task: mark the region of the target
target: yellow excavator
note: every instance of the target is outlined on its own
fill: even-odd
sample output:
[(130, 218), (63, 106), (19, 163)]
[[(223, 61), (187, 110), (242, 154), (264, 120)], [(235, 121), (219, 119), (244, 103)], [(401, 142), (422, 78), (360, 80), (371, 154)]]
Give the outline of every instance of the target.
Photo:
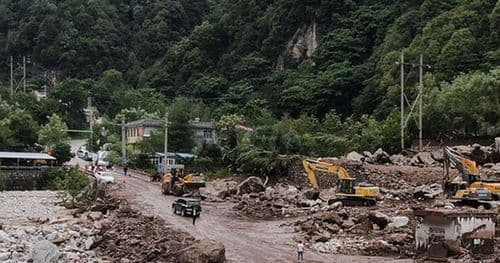
[(303, 160), (303, 165), (308, 177), (309, 181), (314, 188), (319, 190), (319, 187), (316, 172), (319, 171), (337, 175), (339, 179), (338, 181), (336, 197), (335, 201), (340, 201), (345, 205), (353, 205), (372, 206), (376, 204), (376, 200), (380, 197), (380, 191), (379, 187), (373, 186), (357, 186), (355, 181), (343, 167), (329, 163), (308, 159)]
[(173, 169), (162, 177), (160, 186), (163, 194), (178, 196), (182, 196), (186, 194), (196, 195), (196, 193), (201, 187), (205, 187), (206, 185), (205, 181), (202, 180), (200, 176), (197, 176), (193, 174), (184, 174), (184, 169)]
[[(496, 201), (500, 199), (500, 182), (481, 180), (478, 167), (474, 161), (467, 158), (449, 147), (445, 147), (443, 150), (444, 156), (444, 181), (444, 190), (450, 195), (452, 199), (460, 200), (459, 205), (463, 205), (475, 207), (483, 206), (488, 209), (492, 205), (487, 201)], [(450, 180), (449, 167), (457, 169), (460, 173), (460, 175), (452, 180)]]

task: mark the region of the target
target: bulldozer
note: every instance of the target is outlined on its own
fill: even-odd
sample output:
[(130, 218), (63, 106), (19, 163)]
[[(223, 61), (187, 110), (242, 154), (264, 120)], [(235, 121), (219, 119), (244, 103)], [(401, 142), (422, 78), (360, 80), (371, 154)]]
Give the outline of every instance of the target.
[(196, 176), (195, 174), (184, 174), (184, 169), (171, 169), (171, 171), (166, 173), (162, 178), (160, 186), (163, 194), (170, 195), (179, 196), (183, 196), (187, 194), (192, 194), (198, 192), (199, 188), (207, 186), (206, 185), (205, 181), (202, 180), (200, 176)]
[[(443, 150), (444, 156), (444, 164), (443, 168), (444, 172), (443, 188), (450, 198), (455, 200), (454, 203), (463, 206), (477, 207), (482, 206), (487, 209), (492, 208), (491, 201), (500, 201), (500, 182), (496, 181), (490, 181), (482, 180), (477, 166), (475, 161), (471, 160), (449, 147), (445, 147)], [(461, 175), (451, 180), (449, 170), (450, 168), (456, 168), (460, 173)]]
[(324, 162), (309, 159), (305, 159), (302, 163), (310, 183), (315, 189), (319, 190), (319, 187), (316, 172), (319, 171), (338, 175), (339, 181), (338, 181), (336, 197), (334, 200), (330, 200), (329, 202), (341, 201), (343, 205), (352, 206), (372, 206), (376, 205), (376, 201), (380, 198), (380, 191), (379, 187), (373, 186), (357, 186), (354, 178), (350, 176), (346, 169), (340, 166)]

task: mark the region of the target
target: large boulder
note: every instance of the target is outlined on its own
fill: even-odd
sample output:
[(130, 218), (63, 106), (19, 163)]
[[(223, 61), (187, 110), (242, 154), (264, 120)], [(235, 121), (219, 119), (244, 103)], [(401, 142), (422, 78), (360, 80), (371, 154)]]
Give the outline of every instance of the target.
[(349, 153), (348, 153), (346, 157), (346, 158), (348, 161), (357, 162), (361, 162), (363, 161), (365, 157), (362, 155), (354, 151), (353, 151)]
[(210, 201), (221, 201), (235, 193), (236, 191), (235, 187), (237, 186), (237, 182), (233, 180), (227, 179), (217, 179), (207, 183), (206, 187), (199, 188), (200, 195), (204, 198), (206, 198)]
[(389, 217), (385, 214), (377, 211), (371, 211), (368, 216), (371, 221), (378, 225), (380, 229), (384, 229), (389, 223), (391, 221)]
[(186, 248), (179, 258), (179, 262), (184, 263), (221, 263), (225, 262), (225, 249), (224, 245), (220, 242), (213, 240), (204, 239)]
[(444, 158), (444, 153), (443, 149), (438, 149), (440, 150), (433, 151), (431, 154), (432, 158), (436, 161), (439, 162), (443, 162)]
[(392, 163), (396, 165), (405, 165), (409, 163), (409, 159), (403, 155), (400, 154), (396, 154), (389, 157), (391, 162)]
[(263, 192), (265, 191), (265, 187), (262, 181), (259, 177), (258, 177), (253, 176), (249, 177), (238, 185), (237, 188), (237, 193), (238, 195), (242, 195), (248, 193), (256, 193)]
[(392, 162), (391, 161), (390, 159), (390, 155), (381, 148), (379, 148), (373, 153), (372, 158), (375, 162), (383, 164)]
[(415, 161), (424, 165), (425, 166), (432, 166), (434, 163), (435, 165), (435, 161), (432, 157), (431, 153), (427, 152), (418, 152), (412, 159), (412, 163), (415, 159)]
[(387, 226), (389, 228), (393, 229), (405, 227), (409, 224), (409, 218), (405, 216), (395, 216), (397, 217), (393, 217), (391, 221)]
[(436, 183), (429, 185), (423, 185), (415, 187), (413, 192), (413, 196), (418, 199), (433, 199), (443, 193), (442, 186)]
[(60, 253), (57, 246), (47, 240), (41, 240), (43, 241), (39, 241), (32, 247), (31, 252), (31, 258), (33, 261), (33, 263), (53, 263), (58, 262), (59, 256), (60, 258)]
[(312, 189), (308, 189), (303, 192), (304, 197), (309, 200), (314, 200), (318, 199), (320, 194), (319, 190), (311, 188)]
[(372, 153), (368, 151), (363, 151), (363, 155), (365, 156), (364, 161), (364, 162), (369, 163), (373, 163), (374, 161), (372, 157), (373, 157)]
[(321, 215), (318, 215), (317, 218), (324, 222), (332, 224), (342, 225), (343, 221), (343, 219), (335, 212), (328, 212), (330, 213), (325, 213)]

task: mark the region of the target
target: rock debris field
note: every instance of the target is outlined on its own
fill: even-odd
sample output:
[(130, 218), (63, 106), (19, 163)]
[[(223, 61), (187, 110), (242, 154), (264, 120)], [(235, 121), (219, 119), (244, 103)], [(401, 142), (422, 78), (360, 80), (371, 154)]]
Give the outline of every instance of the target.
[(11, 192), (0, 192), (0, 239), (0, 262), (32, 262), (36, 263), (47, 262), (106, 262), (99, 259), (92, 249), (94, 245), (96, 230), (83, 225), (80, 219), (70, 215), (71, 211), (57, 204), (57, 192), (51, 191), (13, 191)]
[(0, 262), (16, 263), (21, 262), (43, 263), (66, 262), (76, 263), (91, 262), (99, 263), (103, 262), (181, 262), (185, 263), (204, 262), (224, 263), (225, 257), (224, 246), (219, 242), (207, 239), (198, 240), (186, 233), (168, 228), (163, 220), (154, 217), (144, 216), (138, 211), (130, 208), (127, 203), (122, 200), (118, 200), (106, 194), (99, 198), (87, 209), (76, 209), (70, 210), (58, 204), (58, 193), (50, 191), (13, 192), (0, 192), (0, 258)]
[(62, 206), (54, 205), (57, 201), (57, 192), (53, 191), (5, 191), (0, 193), (0, 223), (14, 223), (19, 225), (28, 224), (33, 221), (45, 221), (54, 219), (68, 211)]

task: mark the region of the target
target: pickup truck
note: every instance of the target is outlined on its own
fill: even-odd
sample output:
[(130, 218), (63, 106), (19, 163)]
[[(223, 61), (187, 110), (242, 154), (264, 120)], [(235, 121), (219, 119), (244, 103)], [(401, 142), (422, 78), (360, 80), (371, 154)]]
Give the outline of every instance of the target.
[(179, 198), (172, 204), (172, 208), (174, 213), (182, 216), (190, 215), (191, 216), (199, 216), (201, 213), (201, 207), (200, 200), (195, 198)]

